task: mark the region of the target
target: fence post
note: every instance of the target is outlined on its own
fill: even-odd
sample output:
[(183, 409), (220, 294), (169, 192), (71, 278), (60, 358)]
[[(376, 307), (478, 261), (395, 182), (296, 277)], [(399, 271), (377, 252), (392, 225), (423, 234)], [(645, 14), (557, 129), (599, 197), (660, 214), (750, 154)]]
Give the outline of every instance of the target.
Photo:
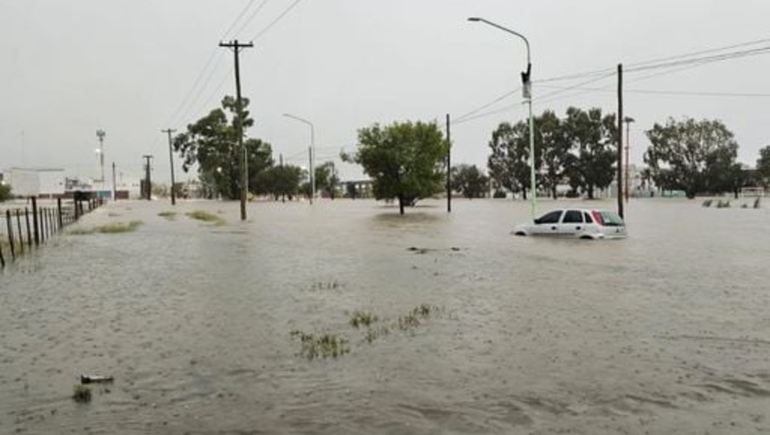
[(2, 244), (0, 242), (0, 267), (5, 267), (5, 260), (3, 254), (2, 248)]
[(8, 233), (8, 237), (11, 255), (11, 259), (15, 259), (15, 251), (13, 235), (13, 229), (10, 208), (6, 212), (6, 220)]
[(21, 218), (20, 209), (17, 208), (16, 210), (17, 230), (18, 228), (19, 242), (20, 251), (23, 255), (24, 251), (24, 241), (21, 223)]
[(27, 234), (27, 239), (28, 247), (31, 248), (32, 246), (32, 236), (29, 217), (29, 212), (28, 208), (25, 207), (25, 215)]
[(40, 234), (39, 229), (37, 200), (36, 196), (31, 198), (32, 203), (33, 225), (35, 246), (39, 246), (40, 242)]
[(57, 198), (57, 202), (58, 222), (60, 232), (62, 230), (64, 225), (63, 221), (62, 212), (62, 202), (61, 198)]

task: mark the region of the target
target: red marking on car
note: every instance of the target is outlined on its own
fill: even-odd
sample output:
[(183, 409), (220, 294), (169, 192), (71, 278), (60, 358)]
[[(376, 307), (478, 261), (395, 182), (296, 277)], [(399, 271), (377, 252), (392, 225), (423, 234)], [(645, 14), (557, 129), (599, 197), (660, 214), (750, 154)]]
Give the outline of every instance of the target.
[(594, 210), (590, 212), (591, 213), (595, 222), (600, 225), (603, 226), (604, 226), (604, 221), (600, 213)]

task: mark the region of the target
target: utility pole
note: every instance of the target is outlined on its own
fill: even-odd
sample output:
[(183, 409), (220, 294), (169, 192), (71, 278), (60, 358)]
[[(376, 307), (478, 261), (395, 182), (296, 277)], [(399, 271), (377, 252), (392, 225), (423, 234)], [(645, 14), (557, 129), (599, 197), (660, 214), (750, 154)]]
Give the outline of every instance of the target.
[(448, 113), (446, 116), (446, 135), (447, 145), (446, 168), (447, 172), (446, 181), (447, 203), (447, 212), (451, 213), (452, 209), (451, 208), (452, 195), (451, 184), (451, 143), (450, 120), (450, 116)]
[(147, 200), (151, 200), (151, 194), (152, 190), (151, 185), (151, 159), (154, 157), (151, 155), (145, 155), (141, 156), (146, 160), (145, 168), (146, 172), (145, 181), (145, 192)]
[(241, 220), (244, 221), (247, 219), (246, 204), (248, 193), (248, 174), (246, 150), (243, 143), (242, 112), (242, 105), (240, 79), (239, 60), (239, 54), (241, 49), (253, 47), (253, 43), (240, 43), (237, 39), (228, 43), (220, 42), (219, 47), (232, 48), (234, 53), (236, 90), (237, 95), (236, 112), (236, 127), (238, 134), (238, 141), (241, 153), (239, 153), (241, 172), (241, 199), (240, 197)]
[(172, 206), (176, 204), (175, 197), (175, 191), (174, 168), (173, 158), (172, 141), (172, 135), (176, 130), (168, 128), (170, 129), (161, 130), (162, 132), (167, 133), (168, 137), (169, 151), (171, 182), (171, 200)]
[(625, 198), (627, 204), (629, 202), (630, 188), (630, 158), (629, 154), (630, 150), (630, 124), (636, 121), (632, 118), (627, 116), (623, 119), (626, 124), (626, 144), (625, 148), (626, 158), (625, 165), (626, 163), (625, 174)]
[(116, 175), (116, 166), (115, 162), (112, 162), (112, 175), (113, 197), (113, 201), (117, 201), (117, 196)]
[(621, 218), (624, 218), (623, 187), (623, 133), (622, 135), (624, 117), (623, 116), (623, 68), (622, 64), (618, 64), (617, 68), (618, 74), (618, 110), (617, 153), (617, 197), (618, 213)]

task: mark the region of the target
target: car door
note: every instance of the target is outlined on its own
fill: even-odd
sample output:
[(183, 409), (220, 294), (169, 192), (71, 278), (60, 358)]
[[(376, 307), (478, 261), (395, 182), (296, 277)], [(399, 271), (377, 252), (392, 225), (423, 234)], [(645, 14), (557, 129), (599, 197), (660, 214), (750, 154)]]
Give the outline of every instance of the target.
[(576, 210), (567, 210), (563, 215), (558, 231), (560, 236), (576, 236), (584, 231), (585, 227), (585, 224), (582, 211)]
[(548, 213), (535, 220), (532, 230), (532, 234), (541, 235), (558, 235), (559, 222), (563, 211), (561, 210), (557, 210)]

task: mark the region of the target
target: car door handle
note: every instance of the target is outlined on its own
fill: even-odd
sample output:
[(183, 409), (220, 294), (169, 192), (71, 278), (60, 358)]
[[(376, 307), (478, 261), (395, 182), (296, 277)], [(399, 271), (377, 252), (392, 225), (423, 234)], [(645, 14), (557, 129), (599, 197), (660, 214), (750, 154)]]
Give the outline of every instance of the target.
[(577, 230), (581, 230), (582, 229), (581, 226), (577, 226), (576, 229)]
[(552, 226), (551, 229), (553, 230), (557, 230), (557, 227), (556, 226)]

